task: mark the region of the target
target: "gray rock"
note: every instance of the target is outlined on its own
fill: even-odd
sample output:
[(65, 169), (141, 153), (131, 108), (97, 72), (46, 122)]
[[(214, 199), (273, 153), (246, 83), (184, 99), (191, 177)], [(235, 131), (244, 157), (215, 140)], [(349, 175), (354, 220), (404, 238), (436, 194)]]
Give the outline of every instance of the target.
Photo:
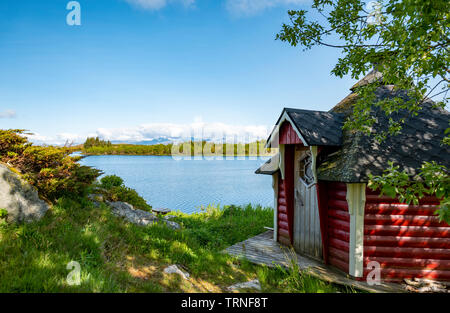
[(164, 220), (164, 223), (170, 228), (175, 230), (177, 229), (181, 229), (181, 226), (177, 223), (172, 221), (166, 220)]
[(99, 202), (104, 202), (104, 196), (101, 194), (90, 194), (89, 196), (88, 194), (88, 199), (92, 200), (90, 201)]
[(165, 215), (171, 212), (171, 210), (166, 208), (154, 208), (152, 209), (153, 213), (158, 214)]
[(104, 202), (104, 196), (100, 194), (90, 194), (89, 196), (88, 194), (88, 199), (91, 200), (96, 208), (99, 208), (102, 202)]
[(242, 289), (255, 289), (260, 291), (261, 290), (261, 286), (259, 280), (257, 279), (251, 281), (242, 283), (238, 283), (228, 287), (227, 289), (228, 291), (232, 291)]
[(164, 273), (171, 274), (176, 274), (180, 275), (183, 279), (188, 280), (190, 276), (190, 274), (179, 269), (177, 265), (172, 265), (164, 269)]
[(123, 202), (106, 202), (111, 208), (113, 214), (117, 216), (122, 217), (126, 220), (134, 224), (142, 226), (152, 225), (154, 223), (160, 221), (166, 224), (169, 228), (174, 229), (181, 229), (180, 225), (174, 222), (165, 220), (161, 220), (153, 214), (142, 210), (136, 209), (130, 204)]
[(20, 223), (25, 222), (29, 222), (41, 219), (45, 214), (49, 208), (48, 204), (39, 198), (37, 190), (17, 174), (10, 170), (7, 166), (0, 164), (0, 209), (4, 209), (8, 212), (7, 219), (8, 222), (15, 222)]
[(405, 289), (408, 291), (418, 293), (450, 293), (450, 290), (447, 289), (447, 283), (445, 282), (440, 282), (432, 280), (419, 278), (414, 278), (413, 280), (411, 279), (404, 279), (405, 284), (406, 282)]

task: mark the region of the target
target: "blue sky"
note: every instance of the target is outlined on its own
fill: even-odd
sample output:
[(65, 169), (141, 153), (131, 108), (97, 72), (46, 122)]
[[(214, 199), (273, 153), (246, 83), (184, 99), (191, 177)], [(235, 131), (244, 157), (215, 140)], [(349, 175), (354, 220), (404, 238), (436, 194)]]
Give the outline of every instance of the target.
[(283, 22), (287, 22), (287, 9), (307, 8), (311, 2), (306, 0), (81, 0), (81, 26), (69, 26), (66, 22), (68, 0), (1, 0), (0, 6), (0, 128), (23, 128), (32, 131), (36, 142), (63, 143), (67, 138), (79, 142), (89, 135), (97, 135), (114, 140), (148, 140), (161, 136), (176, 137), (196, 125), (203, 125), (210, 133), (223, 131), (233, 134), (245, 132), (262, 137), (276, 121), (283, 107), (293, 107), (317, 110), (328, 110), (348, 94), (350, 87), (354, 81), (348, 78), (339, 79), (329, 74), (339, 55), (339, 51), (323, 48), (305, 52), (274, 39)]

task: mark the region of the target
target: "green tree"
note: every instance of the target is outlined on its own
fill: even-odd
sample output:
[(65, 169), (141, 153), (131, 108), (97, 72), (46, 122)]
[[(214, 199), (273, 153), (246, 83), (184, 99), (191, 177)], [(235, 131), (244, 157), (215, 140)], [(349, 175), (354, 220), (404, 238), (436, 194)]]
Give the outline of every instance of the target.
[[(395, 135), (401, 131), (404, 120), (397, 120), (390, 118), (389, 126), (380, 133), (374, 133), (371, 127), (376, 121), (371, 112), (374, 106), (380, 107), (386, 114), (391, 116), (400, 110), (408, 110), (411, 114), (418, 115), (425, 99), (438, 99), (437, 105), (445, 107), (448, 102), (447, 92), (450, 86), (449, 26), (450, 0), (389, 0), (379, 1), (343, 0), (314, 0), (312, 6), (313, 14), (305, 10), (292, 10), (288, 12), (291, 23), (284, 24), (276, 38), (307, 50), (317, 46), (339, 49), (342, 55), (330, 73), (338, 77), (349, 75), (356, 80), (370, 71), (375, 65), (385, 81), (399, 89), (408, 91), (409, 100), (399, 98), (375, 102), (374, 91), (380, 84), (379, 79), (357, 88), (358, 98), (354, 106), (353, 115), (346, 121), (344, 128), (360, 131), (375, 136), (377, 140), (383, 140), (388, 135)], [(435, 195), (441, 199), (441, 207), (438, 213), (443, 220), (450, 222), (450, 190), (449, 171), (445, 166), (434, 163), (424, 163), (417, 176), (414, 180), (392, 164), (383, 176), (371, 177), (371, 188), (378, 188), (392, 196), (396, 195), (408, 202), (416, 202), (425, 195)], [(450, 144), (450, 129), (442, 144)]]
[(111, 147), (112, 145), (110, 141), (101, 140), (99, 137), (88, 137), (85, 142), (83, 146), (84, 146), (84, 149), (89, 149), (93, 147)]

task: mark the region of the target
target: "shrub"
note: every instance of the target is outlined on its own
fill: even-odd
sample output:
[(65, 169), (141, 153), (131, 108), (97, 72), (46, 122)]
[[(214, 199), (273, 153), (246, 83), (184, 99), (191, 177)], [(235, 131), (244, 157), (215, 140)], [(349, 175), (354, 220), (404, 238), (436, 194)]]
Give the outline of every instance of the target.
[(134, 189), (124, 186), (124, 182), (123, 179), (115, 175), (109, 175), (101, 178), (100, 182), (100, 186), (107, 191), (104, 193), (107, 199), (111, 201), (117, 201), (126, 202), (134, 206), (135, 208), (147, 211), (150, 211), (152, 207), (147, 204), (146, 200), (141, 197)]
[(110, 191), (109, 198), (113, 201), (117, 201), (126, 202), (132, 205), (137, 209), (146, 211), (150, 211), (152, 207), (147, 204), (146, 200), (141, 197), (134, 189), (123, 186), (119, 186), (117, 187), (113, 187)]
[(115, 175), (104, 176), (100, 181), (102, 187), (109, 190), (114, 187), (118, 187), (122, 186), (124, 182), (122, 178)]
[(7, 155), (10, 153), (19, 154), (23, 152), (25, 148), (31, 144), (27, 142), (27, 139), (22, 135), (26, 132), (23, 130), (15, 129), (17, 130), (0, 130), (0, 158), (6, 157), (12, 157)]
[(7, 217), (8, 213), (9, 212), (5, 209), (1, 209), (0, 207), (0, 219), (5, 218)]
[(0, 130), (0, 161), (7, 162), (16, 168), (29, 183), (35, 186), (42, 197), (52, 201), (57, 199), (62, 196), (76, 196), (83, 195), (91, 184), (101, 175), (101, 171), (87, 166), (82, 166), (77, 162), (81, 157), (71, 157), (72, 149), (66, 147), (42, 146), (34, 146), (26, 139), (24, 130)]

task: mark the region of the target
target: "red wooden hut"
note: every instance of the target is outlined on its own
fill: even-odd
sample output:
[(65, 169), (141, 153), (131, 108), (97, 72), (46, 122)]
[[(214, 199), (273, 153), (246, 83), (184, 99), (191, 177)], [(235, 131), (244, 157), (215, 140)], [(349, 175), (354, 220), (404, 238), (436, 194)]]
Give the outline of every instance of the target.
[[(402, 111), (396, 115), (396, 119), (406, 118), (402, 132), (381, 142), (376, 141), (374, 137), (342, 129), (345, 118), (350, 114), (357, 94), (353, 92), (328, 112), (284, 108), (268, 140), (267, 147), (279, 148), (279, 153), (255, 172), (272, 175), (276, 210), (274, 216), (274, 240), (286, 245), (292, 245), (297, 252), (322, 261), (339, 269), (357, 279), (364, 279), (369, 271), (368, 264), (376, 260), (381, 267), (381, 276), (384, 281), (415, 277), (450, 281), (450, 226), (433, 214), (439, 206), (439, 199), (431, 197), (423, 198), (418, 205), (411, 205), (383, 196), (367, 187), (369, 174), (379, 175), (387, 168), (389, 160), (413, 177), (424, 161), (435, 161), (450, 167), (450, 149), (441, 144), (450, 120), (450, 113), (444, 109), (436, 108), (431, 100), (426, 100), (418, 117)], [(374, 92), (378, 100), (399, 96), (407, 97), (405, 92), (394, 90), (392, 85), (383, 85)], [(377, 123), (373, 126), (377, 132), (386, 128), (390, 119), (375, 106), (372, 113), (377, 117)], [(378, 73), (373, 72), (357, 84), (362, 84), (373, 79), (379, 79)]]

